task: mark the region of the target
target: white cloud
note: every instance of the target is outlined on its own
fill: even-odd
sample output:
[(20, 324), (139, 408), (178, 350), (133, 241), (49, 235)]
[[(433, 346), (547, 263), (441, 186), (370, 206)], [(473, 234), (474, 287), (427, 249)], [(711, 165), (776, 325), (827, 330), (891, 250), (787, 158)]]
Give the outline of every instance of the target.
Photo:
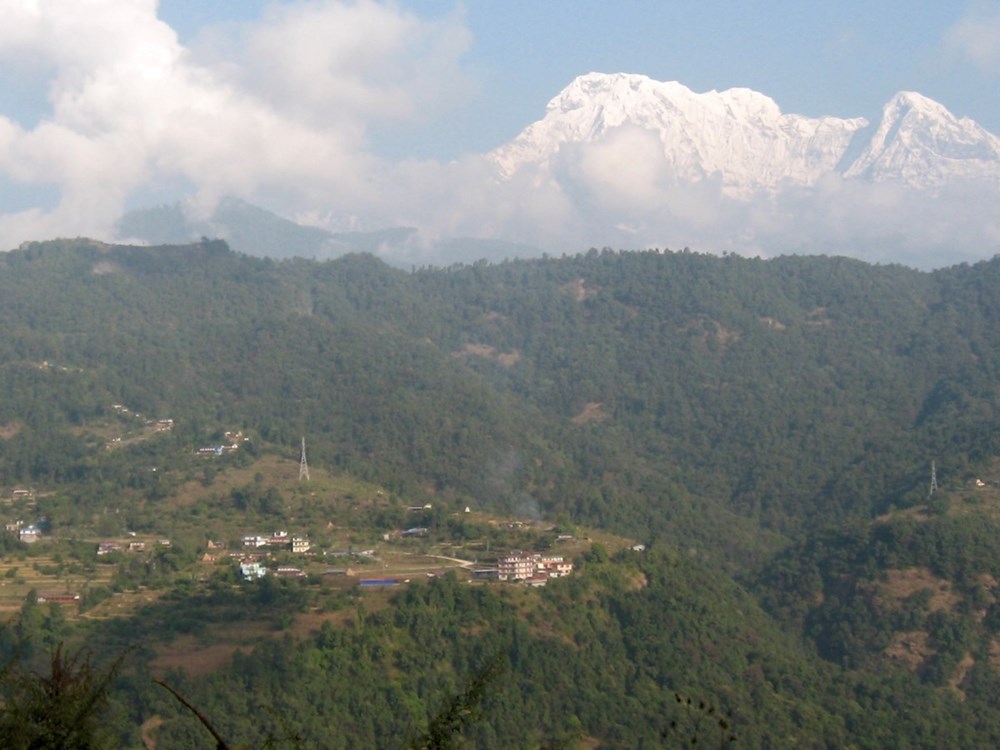
[[(769, 256), (791, 253), (846, 255), (878, 263), (897, 262), (926, 269), (1000, 254), (1000, 217), (994, 208), (998, 197), (995, 185), (956, 182), (934, 193), (894, 184), (848, 180), (831, 173), (812, 186), (797, 186), (743, 200), (727, 196), (718, 180), (683, 185), (671, 182), (661, 155), (652, 156), (645, 150), (617, 152), (613, 146), (597, 144), (593, 149), (579, 145), (560, 154), (559, 172), (521, 170), (509, 183), (492, 183), (488, 190), (470, 187), (483, 184), (467, 174), (449, 188), (467, 185), (461, 198), (450, 199), (447, 186), (433, 191), (430, 202), (455, 208), (454, 217), (435, 215), (434, 221), (448, 226), (451, 234), (484, 234), (536, 245), (549, 253), (576, 253), (591, 247), (678, 249), (687, 246), (698, 250)], [(647, 157), (654, 163), (635, 167), (629, 163)], [(605, 159), (614, 152), (621, 161), (617, 174), (614, 159)], [(427, 184), (424, 172), (412, 179)], [(439, 262), (433, 256), (425, 256), (423, 262)]]
[[(240, 28), (221, 49), (237, 47), (228, 62), (242, 85), (278, 109), (315, 124), (368, 121), (372, 118), (409, 118), (465, 85), (456, 61), (469, 47), (472, 37), (456, 18), (432, 23), (389, 6), (366, 0), (355, 3), (313, 2), (273, 6), (260, 24)], [(217, 35), (211, 47), (219, 48)]]
[(985, 72), (992, 75), (1000, 75), (1000, 3), (987, 1), (974, 4), (971, 9), (948, 30), (945, 36), (946, 45), (959, 53)]
[(667, 199), (666, 191), (670, 176), (663, 155), (663, 146), (657, 133), (637, 126), (625, 125), (610, 130), (596, 142), (567, 144), (561, 149), (555, 170), (564, 174), (566, 180), (581, 187), (581, 201), (640, 218), (658, 210)]
[[(53, 206), (0, 213), (0, 248), (13, 248), (23, 240), (82, 235), (109, 239), (125, 205), (141, 196), (186, 198), (192, 211), (206, 215), (223, 195), (234, 195), (336, 230), (416, 226), (422, 234), (410, 249), (414, 262), (437, 262), (430, 243), (439, 237), (474, 236), (531, 244), (551, 253), (575, 253), (590, 247), (682, 247), (753, 254), (822, 250), (882, 260), (893, 258), (923, 266), (992, 255), (1000, 250), (1000, 222), (986, 192), (956, 185), (936, 197), (828, 177), (812, 188), (797, 188), (743, 202), (725, 196), (717, 180), (682, 186), (674, 177), (655, 136), (638, 127), (616, 128), (599, 142), (564, 147), (551, 169), (518, 173), (509, 181), (498, 180), (485, 159), (471, 155), (448, 165), (424, 160), (390, 163), (367, 150), (366, 134), (373, 124), (434, 116), (471, 86), (460, 65), (471, 39), (460, 15), (429, 22), (384, 2), (324, 0), (275, 4), (256, 22), (208, 29), (188, 48), (156, 15), (156, 0), (0, 0), (0, 77), (25, 74), (45, 88), (48, 108), (39, 122), (27, 125), (8, 112), (0, 112), (0, 186), (55, 187), (59, 197)], [(973, 59), (996, 66), (998, 17), (980, 9), (976, 29), (958, 23), (951, 33)]]
[(457, 62), (470, 40), (459, 19), (427, 23), (392, 6), (364, 0), (354, 3), (327, 1), (274, 6), (259, 22), (209, 33), (205, 36), (245, 52), (225, 60), (183, 47), (172, 29), (156, 17), (156, 0), (0, 0), (0, 62), (23, 65), (29, 59), (46, 87), (50, 108), (38, 124), (27, 129), (0, 112), (0, 176), (24, 185), (55, 184), (60, 190), (59, 204), (50, 211), (27, 211), (0, 219), (0, 245), (9, 248), (26, 239), (84, 232), (108, 237), (129, 196), (139, 190), (155, 193), (157, 184), (191, 184), (195, 189), (194, 203), (206, 210), (225, 193), (252, 199), (259, 194), (286, 195), (284, 207), (340, 204), (346, 212), (369, 212), (380, 199), (380, 177), (388, 168), (365, 150), (365, 130), (373, 118), (415, 118), (425, 104), (444, 101), (464, 85)]

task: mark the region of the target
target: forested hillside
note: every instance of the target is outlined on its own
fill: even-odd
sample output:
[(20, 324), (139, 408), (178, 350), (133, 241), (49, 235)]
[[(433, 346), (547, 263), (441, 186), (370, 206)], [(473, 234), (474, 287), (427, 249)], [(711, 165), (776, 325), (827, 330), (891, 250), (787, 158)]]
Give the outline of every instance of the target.
[[(102, 660), (128, 651), (111, 705), (118, 744), (141, 747), (140, 728), (155, 715), (157, 748), (209, 746), (202, 727), (150, 681), (165, 644), (192, 637), (210, 647), (216, 623), (269, 616), (268, 631), (248, 636), (207, 674), (168, 676), (240, 743), (280, 738), (303, 747), (402, 747), (443, 701), (495, 656), (506, 670), (465, 735), (469, 747), (664, 747), (678, 744), (670, 723), (697, 724), (674, 695), (694, 696), (729, 715), (737, 747), (990, 746), (1000, 740), (1000, 534), (1000, 421), (1000, 259), (928, 273), (826, 257), (745, 258), (682, 252), (591, 252), (571, 257), (401, 271), (363, 254), (325, 262), (249, 258), (217, 242), (150, 248), (108, 246), (82, 240), (35, 243), (0, 257), (0, 488), (31, 488), (33, 505), (6, 503), (10, 522), (30, 512), (59, 553), (94, 579), (91, 541), (126, 531), (174, 537), (174, 546), (145, 560), (120, 557), (108, 584), (87, 583), (80, 619), (28, 600), (4, 632), (4, 651), (33, 658), (60, 640), (91, 643)], [(461, 509), (629, 540), (609, 556), (600, 545), (580, 554), (577, 574), (541, 589), (473, 586), (450, 574), (378, 599), (355, 593), (326, 596), (318, 582), (240, 583), (230, 567), (191, 573), (214, 536), (246, 524), (312, 524), (317, 535), (336, 527), (355, 539), (406, 525), (406, 509), (426, 506), (430, 540), (458, 545), (480, 536), (511, 547), (519, 542), (457, 512)], [(308, 439), (310, 467), (329, 478), (311, 491), (273, 479), (269, 467), (297, 462), (301, 436)], [(87, 617), (99, 599), (142, 589), (159, 592), (141, 610)], [(193, 456), (226, 430), (248, 436), (246, 448), (208, 465)], [(14, 580), (38, 551), (8, 533), (2, 545)], [(155, 436), (123, 421), (132, 411), (173, 425)], [(292, 721), (262, 718), (261, 705)]]

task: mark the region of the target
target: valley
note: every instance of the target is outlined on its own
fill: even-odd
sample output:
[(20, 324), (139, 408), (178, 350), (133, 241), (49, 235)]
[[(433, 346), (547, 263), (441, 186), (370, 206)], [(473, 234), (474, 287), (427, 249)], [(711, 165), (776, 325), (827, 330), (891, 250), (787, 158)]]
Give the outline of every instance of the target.
[(251, 259), (217, 241), (149, 248), (65, 240), (31, 245), (0, 258), (0, 515), (8, 529), (0, 538), (0, 648), (15, 669), (43, 674), (54, 647), (88, 655), (97, 670), (115, 668), (104, 731), (116, 747), (204, 746), (207, 729), (153, 680), (183, 693), (232, 742), (248, 746), (413, 747), (447, 704), (484, 680), (468, 721), (452, 731), (471, 747), (668, 747), (671, 727), (699, 721), (675, 695), (718, 709), (741, 747), (884, 747), (890, 735), (912, 745), (981, 746), (999, 735), (1000, 544), (997, 407), (997, 261), (927, 272), (837, 258), (752, 259), (683, 252), (593, 250), (577, 256), (402, 272), (364, 254), (327, 261)]

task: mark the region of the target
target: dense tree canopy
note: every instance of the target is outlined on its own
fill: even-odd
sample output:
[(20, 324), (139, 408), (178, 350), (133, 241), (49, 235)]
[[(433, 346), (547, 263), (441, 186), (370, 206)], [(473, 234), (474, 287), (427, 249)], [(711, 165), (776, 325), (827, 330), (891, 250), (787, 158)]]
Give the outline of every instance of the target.
[[(988, 746), (1000, 735), (994, 651), (1000, 641), (1000, 558), (993, 505), (967, 491), (972, 481), (992, 488), (1000, 441), (997, 414), (1000, 361), (1000, 259), (928, 273), (825, 257), (760, 259), (685, 253), (592, 251), (569, 257), (400, 272), (364, 254), (322, 263), (245, 258), (218, 242), (158, 248), (114, 247), (82, 240), (31, 244), (0, 258), (0, 485), (35, 487), (39, 519), (54, 527), (102, 526), (112, 502), (134, 528), (153, 527), (162, 503), (197, 475), (190, 452), (226, 425), (255, 435), (254, 447), (218, 466), (251, 465), (265, 449), (292, 455), (308, 434), (311, 464), (383, 487), (412, 506), (443, 497), (522, 517), (540, 516), (609, 530), (650, 544), (650, 553), (607, 560), (595, 552), (581, 575), (525, 596), (442, 580), (407, 588), (389, 609), (367, 614), (357, 601), (343, 602), (346, 623), (302, 639), (266, 638), (208, 680), (175, 679), (230, 737), (252, 742), (297, 735), (304, 747), (385, 747), (420, 736), (433, 713), (495, 654), (505, 662), (504, 687), (485, 694), (483, 721), (463, 730), (475, 747), (530, 747), (594, 736), (610, 747), (659, 747), (679, 705), (674, 694), (702, 696), (731, 717), (741, 746)], [(109, 659), (159, 616), (165, 633), (198, 632), (199, 624), (240, 614), (249, 601), (297, 613), (309, 601), (304, 589), (264, 582), (252, 592), (174, 590), (168, 610), (149, 611), (142, 622), (94, 624), (90, 635)], [(123, 672), (113, 705), (124, 740), (136, 744), (137, 727), (152, 714), (173, 717), (158, 732), (158, 748), (195, 746), (202, 728), (155, 689), (139, 656)], [(294, 499), (256, 481), (242, 481), (213, 499), (212, 511), (282, 521)], [(122, 563), (111, 586), (171, 585), (195, 552), (180, 545), (143, 565)], [(170, 432), (109, 448), (101, 424), (130, 424), (115, 405), (176, 424)], [(23, 612), (20, 641), (42, 656), (63, 627)], [(919, 667), (885, 665), (907, 640), (919, 643)], [(462, 534), (463, 524), (433, 515), (425, 521), (436, 532)], [(943, 491), (927, 502), (931, 461)], [(364, 511), (400, 520), (398, 506)], [(216, 468), (199, 468), (197, 476), (210, 488)]]

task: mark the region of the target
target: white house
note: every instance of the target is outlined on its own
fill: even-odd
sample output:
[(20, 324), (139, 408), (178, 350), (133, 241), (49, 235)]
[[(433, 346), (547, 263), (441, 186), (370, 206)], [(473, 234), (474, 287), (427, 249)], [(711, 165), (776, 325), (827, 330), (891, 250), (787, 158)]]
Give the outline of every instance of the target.
[(245, 580), (254, 580), (262, 578), (266, 575), (266, 570), (260, 562), (250, 559), (246, 559), (240, 562), (240, 570)]

